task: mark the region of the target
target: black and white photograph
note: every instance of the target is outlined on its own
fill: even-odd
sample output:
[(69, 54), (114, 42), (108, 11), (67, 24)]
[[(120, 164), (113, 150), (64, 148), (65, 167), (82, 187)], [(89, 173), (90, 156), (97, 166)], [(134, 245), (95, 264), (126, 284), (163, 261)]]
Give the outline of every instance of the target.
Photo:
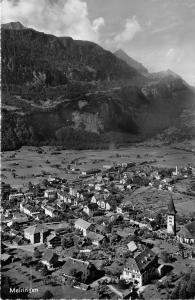
[(103, 299), (154, 300), (195, 299), (195, 0), (0, 0), (1, 12), (1, 162), (0, 206), (1, 212), (1, 289), (0, 296), (1, 300), (24, 299), (88, 300)]

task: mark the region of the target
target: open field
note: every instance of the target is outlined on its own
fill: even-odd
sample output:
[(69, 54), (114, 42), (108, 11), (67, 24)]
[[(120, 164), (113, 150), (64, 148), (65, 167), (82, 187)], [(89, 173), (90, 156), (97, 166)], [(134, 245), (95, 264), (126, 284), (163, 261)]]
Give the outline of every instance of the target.
[[(9, 183), (13, 186), (18, 187), (25, 187), (30, 180), (33, 183), (38, 183), (49, 175), (58, 176), (65, 178), (74, 179), (79, 175), (67, 173), (67, 165), (71, 163), (73, 167), (75, 166), (81, 170), (85, 170), (89, 168), (102, 168), (102, 165), (125, 162), (140, 162), (147, 161), (156, 166), (175, 167), (176, 165), (179, 167), (185, 166), (189, 163), (192, 164), (195, 160), (195, 152), (191, 151), (191, 152), (179, 149), (175, 149), (175, 145), (169, 146), (162, 145), (155, 143), (139, 144), (126, 148), (103, 150), (59, 150), (55, 147), (42, 147), (42, 153), (37, 152), (38, 148), (34, 147), (24, 147), (16, 151), (2, 152), (2, 180)], [(187, 144), (187, 149), (195, 149), (195, 140)], [(177, 144), (177, 146), (182, 148), (185, 146)], [(14, 177), (13, 172), (17, 175)]]
[(191, 213), (195, 212), (195, 197), (178, 193), (170, 193), (169, 191), (163, 190), (158, 190), (152, 187), (141, 187), (136, 190), (132, 193), (131, 197), (132, 201), (136, 206), (136, 207), (139, 208), (143, 211), (146, 209), (151, 212), (154, 211), (159, 212), (157, 211), (167, 209), (167, 205), (170, 200), (171, 196), (173, 198), (174, 202), (177, 212), (181, 215), (187, 215), (187, 216)]

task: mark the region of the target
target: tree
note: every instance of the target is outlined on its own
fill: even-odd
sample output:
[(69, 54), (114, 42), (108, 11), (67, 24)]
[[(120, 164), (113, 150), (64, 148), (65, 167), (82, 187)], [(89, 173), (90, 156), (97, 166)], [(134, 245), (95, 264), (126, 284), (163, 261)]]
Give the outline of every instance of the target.
[(36, 247), (34, 250), (34, 257), (36, 258), (40, 258), (41, 257), (41, 253)]
[(82, 277), (83, 273), (82, 271), (77, 271), (77, 269), (76, 268), (72, 268), (70, 271), (70, 275), (76, 278), (77, 281), (81, 282), (82, 281)]
[(48, 271), (46, 267), (44, 267), (41, 272), (42, 276), (44, 277), (48, 275)]
[(28, 184), (28, 188), (30, 192), (33, 192), (33, 185), (30, 181)]
[(166, 263), (170, 262), (170, 256), (166, 251), (162, 251), (161, 254), (161, 258), (164, 263)]
[(184, 250), (185, 248), (183, 244), (181, 243), (180, 242), (178, 246), (179, 250), (179, 251), (181, 255), (183, 259), (184, 257)]
[(37, 184), (36, 186), (35, 184), (33, 191), (34, 197), (36, 197), (40, 196), (41, 192), (41, 189), (39, 184)]
[(191, 270), (191, 271), (182, 276), (182, 277), (180, 280), (176, 285), (171, 295), (171, 299), (193, 299), (195, 296), (195, 271)]
[(47, 179), (44, 179), (43, 182), (42, 182), (45, 187), (46, 187), (50, 184), (49, 183)]
[(155, 221), (157, 225), (162, 226), (164, 224), (164, 220), (162, 214), (160, 213), (158, 213), (155, 218)]
[(120, 289), (127, 289), (129, 285), (125, 280), (126, 279), (120, 279), (118, 285)]
[(110, 292), (107, 286), (103, 285), (99, 285), (97, 290), (99, 297), (99, 299), (106, 299), (110, 298)]

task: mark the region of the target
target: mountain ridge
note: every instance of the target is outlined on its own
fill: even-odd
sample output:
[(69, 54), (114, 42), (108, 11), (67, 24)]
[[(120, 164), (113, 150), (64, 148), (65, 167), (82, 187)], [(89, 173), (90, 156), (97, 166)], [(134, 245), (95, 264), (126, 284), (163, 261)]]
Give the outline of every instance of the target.
[[(194, 110), (194, 93), (180, 76), (176, 76), (172, 71), (156, 74), (147, 73), (147, 76), (127, 64), (110, 52), (105, 50), (97, 44), (87, 41), (74, 40), (70, 37), (57, 37), (30, 29), (11, 29), (2, 27), (2, 150), (15, 149), (24, 145), (60, 144), (68, 148), (77, 148), (81, 149), (108, 146), (112, 143), (125, 144), (141, 140), (145, 138), (154, 136), (166, 129), (173, 126), (179, 127), (183, 130), (180, 117), (186, 109)], [(188, 134), (194, 133), (194, 128), (188, 127)], [(188, 119), (189, 113), (184, 118)]]

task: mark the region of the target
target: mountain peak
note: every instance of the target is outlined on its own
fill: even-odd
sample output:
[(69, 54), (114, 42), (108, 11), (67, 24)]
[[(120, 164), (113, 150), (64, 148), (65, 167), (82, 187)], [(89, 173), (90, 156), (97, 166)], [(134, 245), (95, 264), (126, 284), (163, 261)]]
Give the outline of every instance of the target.
[(20, 30), (26, 29), (26, 28), (22, 23), (18, 22), (11, 22), (7, 23), (1, 24), (1, 28), (4, 29)]
[(119, 49), (114, 52), (115, 55), (120, 54), (130, 57), (126, 54), (128, 53), (125, 53), (125, 51), (121, 49)]
[(139, 72), (143, 74), (146, 73), (148, 73), (148, 70), (139, 62), (135, 60), (127, 54), (124, 50), (120, 49), (119, 49), (114, 52), (115, 56), (116, 56), (127, 63), (130, 67), (132, 67), (138, 71)]

